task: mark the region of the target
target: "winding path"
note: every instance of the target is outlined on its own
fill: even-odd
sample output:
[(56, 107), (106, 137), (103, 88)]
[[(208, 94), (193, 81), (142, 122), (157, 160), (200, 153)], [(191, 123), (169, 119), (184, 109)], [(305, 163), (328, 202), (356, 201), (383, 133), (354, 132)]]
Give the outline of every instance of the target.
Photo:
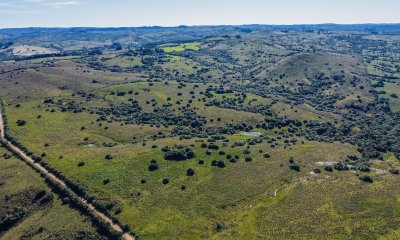
[[(73, 190), (67, 187), (65, 182), (50, 172), (38, 163), (35, 162), (32, 158), (28, 156), (19, 148), (10, 142), (5, 138), (5, 128), (3, 120), (2, 112), (0, 110), (0, 136), (13, 152), (19, 156), (19, 157), (49, 178), (56, 182), (62, 186), (67, 188), (77, 195)], [(110, 224), (113, 229), (118, 232), (123, 233), (123, 231), (121, 227), (113, 222), (110, 218), (103, 213), (96, 209), (92, 204), (88, 203), (86, 199), (79, 197), (82, 203), (88, 206), (92, 210), (93, 210), (96, 215), (105, 221)], [(124, 233), (122, 237), (126, 240), (134, 240), (135, 237), (128, 233)]]

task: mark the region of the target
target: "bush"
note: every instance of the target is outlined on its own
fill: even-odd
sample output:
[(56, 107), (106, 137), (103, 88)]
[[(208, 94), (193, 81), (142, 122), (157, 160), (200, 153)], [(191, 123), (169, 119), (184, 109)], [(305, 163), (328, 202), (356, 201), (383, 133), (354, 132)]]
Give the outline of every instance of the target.
[(318, 168), (316, 168), (312, 171), (317, 174), (321, 173), (321, 170)]
[(78, 167), (81, 167), (85, 165), (85, 163), (83, 162), (79, 162), (78, 165)]
[(209, 144), (208, 147), (208, 149), (214, 150), (218, 150), (219, 148), (220, 147), (214, 144)]
[(17, 126), (23, 126), (27, 123), (26, 122), (25, 120), (17, 120), (16, 124), (17, 122)]
[(168, 178), (164, 178), (162, 182), (164, 185), (165, 185), (169, 183), (169, 179)]
[(193, 176), (195, 173), (194, 169), (190, 168), (188, 169), (187, 170), (187, 176)]
[(152, 160), (148, 168), (149, 171), (155, 171), (159, 169), (158, 165), (156, 161), (157, 160)]
[(347, 164), (340, 162), (334, 165), (334, 169), (335, 169), (339, 171), (349, 170), (349, 166), (348, 168)]
[(368, 176), (361, 176), (359, 179), (365, 182), (369, 183), (373, 183), (373, 181), (372, 177)]
[(333, 172), (333, 168), (330, 166), (326, 166), (325, 165), (324, 170), (329, 172)]
[(295, 164), (291, 164), (293, 165), (290, 165), (290, 169), (295, 171), (300, 172), (300, 166), (299, 166)]
[(218, 160), (217, 166), (220, 168), (225, 168), (225, 162), (220, 160), (219, 162)]
[(2, 231), (6, 230), (13, 226), (19, 222), (27, 215), (28, 211), (27, 209), (23, 208), (13, 208), (6, 213), (8, 214), (3, 215), (0, 219), (0, 229), (2, 229)]
[(183, 161), (189, 159), (191, 159), (195, 157), (195, 154), (191, 149), (187, 148), (188, 149), (177, 151), (179, 150), (170, 151), (166, 151), (164, 154), (164, 159), (166, 160), (179, 161)]

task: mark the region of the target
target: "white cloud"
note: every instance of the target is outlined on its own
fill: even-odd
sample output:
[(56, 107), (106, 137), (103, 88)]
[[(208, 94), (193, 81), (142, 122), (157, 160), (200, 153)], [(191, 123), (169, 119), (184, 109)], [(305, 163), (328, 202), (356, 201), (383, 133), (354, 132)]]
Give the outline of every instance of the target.
[(78, 5), (81, 3), (77, 1), (57, 1), (55, 2), (48, 2), (47, 5), (52, 7), (59, 8), (65, 7), (68, 6), (73, 6)]
[(42, 6), (49, 6), (55, 8), (60, 8), (70, 6), (75, 6), (80, 4), (80, 1), (76, 0), (59, 0), (55, 1), (49, 0), (23, 0), (23, 2), (31, 4), (36, 4)]
[(40, 3), (44, 1), (42, 0), (24, 0), (24, 2), (29, 3)]

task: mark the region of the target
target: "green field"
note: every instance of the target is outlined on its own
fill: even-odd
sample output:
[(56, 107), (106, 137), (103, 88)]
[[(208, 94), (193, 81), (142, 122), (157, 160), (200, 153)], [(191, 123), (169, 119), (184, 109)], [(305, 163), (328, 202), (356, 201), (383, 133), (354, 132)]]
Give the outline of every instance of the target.
[[(385, 83), (385, 86), (382, 88), (377, 88), (378, 90), (387, 92), (384, 94), (382, 94), (379, 96), (389, 99), (389, 103), (392, 111), (397, 112), (399, 112), (400, 110), (400, 87), (399, 83)], [(392, 96), (390, 95), (394, 94), (397, 95), (397, 99)]]
[[(2, 218), (10, 211), (14, 208), (24, 208), (27, 214), (7, 232), (0, 232), (1, 239), (21, 239), (25, 238), (40, 239), (58, 238), (69, 239), (77, 239), (79, 234), (86, 239), (95, 239), (97, 235), (96, 230), (88, 219), (77, 211), (72, 209), (67, 205), (63, 205), (57, 195), (52, 194), (51, 191), (44, 182), (40, 175), (23, 162), (13, 157), (6, 159), (3, 156), (0, 160), (0, 194), (2, 197), (0, 200), (0, 218)], [(54, 197), (50, 202), (41, 202), (38, 200), (34, 200), (36, 195), (41, 191), (45, 191), (46, 194)], [(2, 156), (11, 154), (1, 147), (0, 152)]]
[(187, 50), (192, 50), (196, 51), (199, 50), (202, 43), (200, 42), (191, 42), (193, 43), (188, 43), (180, 44), (176, 46), (169, 46), (163, 47), (163, 49), (166, 53), (181, 52)]

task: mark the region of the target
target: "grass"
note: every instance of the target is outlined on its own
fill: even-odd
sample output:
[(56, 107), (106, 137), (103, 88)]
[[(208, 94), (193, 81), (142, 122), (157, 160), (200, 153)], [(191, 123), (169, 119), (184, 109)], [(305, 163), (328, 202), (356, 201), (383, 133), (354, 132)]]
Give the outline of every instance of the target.
[[(70, 208), (66, 205), (62, 205), (60, 200), (56, 197), (50, 205), (37, 205), (33, 203), (31, 199), (26, 197), (32, 192), (43, 190), (50, 194), (50, 190), (44, 182), (42, 177), (22, 161), (13, 157), (9, 159), (0, 158), (0, 195), (3, 196), (0, 201), (0, 217), (9, 209), (15, 207), (25, 207), (29, 209), (28, 216), (21, 222), (1, 235), (1, 239), (19, 239), (23, 236), (29, 235), (35, 239), (43, 239), (55, 236), (66, 239), (71, 239), (76, 237), (78, 231), (86, 231), (89, 235), (93, 235), (97, 232), (89, 220), (77, 211)], [(0, 148), (0, 154), (10, 154), (5, 149)], [(12, 196), (10, 200), (6, 201), (4, 196)], [(43, 232), (38, 232), (39, 227), (44, 227)]]
[(118, 66), (122, 68), (125, 68), (137, 66), (141, 66), (142, 64), (139, 57), (128, 57), (123, 56), (119, 57), (113, 57), (110, 59), (105, 61), (105, 64), (108, 66)]
[[(158, 128), (147, 125), (121, 125), (117, 122), (98, 125), (95, 114), (62, 112), (57, 108), (47, 107), (42, 100), (18, 100), (19, 107), (14, 103), (5, 108), (13, 135), (36, 154), (46, 153), (44, 160), (67, 176), (80, 182), (99, 199), (116, 200), (123, 211), (118, 217), (146, 239), (158, 239), (160, 235), (165, 239), (196, 239), (201, 238), (224, 239), (257, 239), (269, 236), (279, 239), (286, 238), (292, 239), (302, 235), (308, 238), (345, 238), (349, 236), (361, 238), (374, 229), (380, 234), (397, 234), (386, 232), (391, 226), (378, 221), (381, 217), (397, 226), (397, 219), (390, 216), (390, 212), (396, 213), (394, 199), (395, 192), (388, 194), (394, 180), (388, 176), (375, 176), (379, 180), (371, 186), (379, 187), (379, 191), (391, 200), (386, 203), (393, 208), (384, 212), (379, 203), (374, 205), (369, 196), (360, 194), (368, 187), (360, 182), (355, 174), (324, 173), (318, 176), (309, 174), (322, 161), (339, 161), (351, 154), (357, 154), (355, 147), (348, 144), (309, 142), (297, 137), (297, 144), (284, 148), (284, 139), (277, 139), (278, 146), (273, 147), (266, 142), (249, 147), (253, 161), (245, 163), (243, 151), (247, 146), (231, 148), (233, 142), (244, 141), (252, 137), (243, 134), (225, 135), (229, 141), (228, 146), (223, 146), (220, 140), (216, 144), (229, 155), (239, 155), (240, 160), (235, 164), (228, 161), (215, 150), (208, 156), (200, 145), (205, 139), (181, 140), (175, 136), (151, 141), (149, 136), (162, 132), (168, 133), (170, 128)], [(178, 88), (179, 84), (175, 81), (150, 83), (143, 81), (131, 83), (116, 84), (91, 90), (100, 98), (87, 102), (79, 96), (62, 95), (54, 99), (73, 100), (82, 106), (90, 108), (104, 107), (111, 103), (123, 103), (132, 98), (138, 101), (145, 111), (153, 111), (154, 107), (146, 102), (155, 99), (158, 108), (170, 98), (170, 109), (178, 113), (181, 106), (185, 106), (192, 99), (191, 107), (195, 108), (197, 113), (207, 118), (209, 127), (216, 127), (226, 123), (242, 121), (255, 123), (264, 119), (261, 115), (236, 110), (205, 106), (199, 91), (205, 91), (207, 85), (187, 83), (185, 87)], [(310, 106), (293, 106), (279, 102), (270, 108), (280, 116), (294, 119), (332, 121), (329, 117), (318, 115)], [(164, 161), (161, 147), (179, 145), (192, 148), (196, 155), (195, 159), (182, 162)], [(243, 104), (244, 107), (260, 104), (270, 105), (271, 99), (249, 94)], [(288, 157), (293, 157), (301, 169), (300, 173), (289, 170)], [(271, 138), (277, 138), (275, 131), (288, 131), (284, 129), (269, 131), (254, 129)], [(211, 166), (211, 160), (224, 160), (227, 166), (223, 169)], [(235, 98), (235, 93), (215, 94), (211, 99)], [(159, 171), (149, 172), (148, 167), (152, 159), (157, 160)], [(195, 175), (191, 177), (185, 176), (188, 168), (195, 168)], [(17, 119), (27, 120), (26, 126), (16, 126)], [(259, 149), (272, 154), (270, 159), (265, 159)], [(345, 183), (350, 184), (352, 195), (348, 195)], [(125, 90), (126, 96), (110, 95)], [(105, 147), (103, 143), (116, 143), (114, 147)], [(164, 178), (171, 180), (168, 185), (161, 184)], [(104, 159), (107, 154), (113, 155), (112, 161)], [(111, 179), (109, 184), (103, 185), (103, 179)], [(200, 159), (206, 160), (204, 165), (197, 164)], [(139, 143), (131, 143), (133, 138), (140, 139)], [(355, 227), (355, 219), (360, 219), (361, 223)], [(382, 215), (369, 216), (368, 211)], [(216, 230), (217, 223), (222, 226), (222, 230)], [(84, 166), (78, 167), (79, 162), (85, 162)], [(208, 121), (220, 117), (221, 121)], [(141, 140), (146, 140), (146, 145), (142, 146)], [(323, 197), (316, 197), (321, 190)], [(302, 229), (307, 229), (307, 233), (301, 233)], [(140, 180), (147, 180), (144, 185)], [(367, 219), (375, 222), (370, 224)], [(182, 191), (181, 186), (187, 187)]]
[[(251, 83), (247, 75), (271, 82), (271, 87), (280, 86), (296, 91), (299, 83), (309, 84), (315, 73), (323, 72), (328, 76), (344, 74), (347, 80), (364, 74), (363, 68), (358, 66), (358, 61), (350, 56), (318, 53), (297, 54), (283, 59), (291, 52), (278, 45), (260, 47), (258, 42), (231, 38), (230, 40), (207, 44), (198, 42), (161, 46), (166, 53), (167, 62), (155, 64), (169, 74), (162, 74), (152, 71), (135, 74), (95, 71), (82, 66), (84, 60), (64, 61), (57, 67), (28, 70), (12, 79), (0, 83), (0, 92), (9, 97), (6, 111), (13, 135), (36, 154), (47, 153), (43, 160), (70, 178), (78, 181), (100, 200), (116, 200), (123, 211), (117, 217), (146, 239), (213, 239), (357, 239), (396, 238), (400, 230), (399, 199), (400, 193), (396, 184), (396, 177), (385, 173), (390, 166), (399, 167), (398, 161), (391, 152), (384, 155), (385, 161), (375, 164), (384, 174), (379, 174), (373, 170), (369, 173), (376, 181), (372, 184), (362, 183), (358, 178), (362, 173), (354, 171), (312, 174), (314, 168), (323, 168), (317, 162), (343, 161), (350, 154), (359, 155), (355, 146), (341, 143), (311, 142), (296, 136), (297, 144), (286, 146), (279, 132), (289, 133), (287, 128), (269, 130), (252, 129), (276, 140), (273, 146), (265, 140), (261, 144), (230, 147), (236, 142), (253, 139), (243, 133), (224, 135), (229, 141), (226, 146), (219, 140), (216, 144), (227, 154), (240, 156), (238, 162), (231, 163), (214, 149), (209, 156), (200, 145), (208, 139), (181, 139), (169, 135), (172, 128), (158, 127), (147, 125), (128, 125), (117, 122), (97, 122), (97, 114), (63, 112), (57, 107), (49, 107), (42, 103), (45, 97), (54, 97), (55, 101), (75, 101), (79, 106), (94, 110), (114, 104), (127, 103), (130, 98), (137, 100), (144, 110), (150, 112), (168, 102), (172, 104), (167, 108), (178, 115), (187, 104), (207, 120), (207, 127), (215, 128), (227, 123), (244, 121), (253, 124), (264, 120), (264, 115), (206, 105), (209, 101), (237, 98), (237, 93), (217, 94), (203, 100), (207, 85), (200, 83), (187, 83), (181, 88), (176, 80), (193, 74), (194, 78), (206, 78), (218, 86), (224, 81), (246, 86)], [(315, 110), (311, 105), (291, 106), (281, 98), (274, 104), (272, 98), (265, 98), (248, 93), (242, 108), (260, 105), (270, 106), (272, 111), (282, 118), (305, 120), (334, 121), (336, 115)], [(71, 212), (57, 200), (52, 207), (52, 212), (34, 214), (25, 222), (34, 229), (42, 224), (58, 230), (58, 223), (68, 229), (77, 225), (90, 228), (89, 224)], [(336, 93), (346, 98), (336, 104), (341, 107), (357, 100), (357, 94), (369, 101), (368, 85), (364, 90), (358, 87), (366, 82), (363, 77), (355, 89), (346, 81), (343, 86), (334, 85), (321, 94), (330, 95)], [(178, 145), (191, 148), (197, 154), (194, 159), (178, 162), (164, 160), (162, 147), (167, 146), (174, 148)], [(140, 58), (117, 56), (103, 61), (108, 66), (132, 67), (140, 64)], [(76, 93), (81, 90), (96, 95), (94, 100), (87, 101)], [(290, 171), (288, 160), (291, 156), (300, 167), (300, 172)], [(212, 160), (225, 160), (226, 168), (211, 167)], [(152, 159), (157, 161), (160, 170), (151, 172), (147, 169)], [(198, 57), (202, 52), (177, 53), (187, 51), (196, 51), (200, 48), (211, 52)], [(166, 138), (152, 140), (151, 135), (166, 133)], [(195, 176), (189, 177), (185, 174), (188, 168), (195, 169)], [(65, 219), (50, 223), (50, 219), (64, 215)], [(21, 118), (28, 123), (20, 127), (15, 123)], [(17, 236), (24, 230), (14, 229), (10, 236)], [(210, 71), (195, 75), (205, 65)], [(161, 82), (148, 82), (146, 74), (153, 76), (152, 80)], [(386, 85), (389, 91), (396, 91), (396, 86)], [(264, 158), (263, 152), (271, 153), (271, 158)], [(171, 183), (165, 185), (161, 182), (167, 177)], [(114, 143), (115, 147), (106, 147), (103, 143)], [(126, 91), (125, 96), (110, 93)], [(112, 160), (105, 160), (107, 153), (113, 156)], [(283, 73), (287, 75), (281, 79), (274, 79)], [(251, 157), (252, 161), (246, 162), (245, 157)], [(103, 184), (105, 179), (111, 180), (108, 184)], [(243, 154), (248, 147), (250, 154)], [(198, 160), (206, 161), (202, 166)]]
[[(400, 85), (397, 81), (397, 83), (393, 83), (385, 82), (385, 86), (382, 88), (377, 88), (378, 91), (383, 91), (387, 92), (384, 94), (380, 94), (380, 97), (383, 97), (389, 99), (389, 105), (392, 111), (395, 112), (399, 112), (400, 110)], [(395, 94), (399, 97), (398, 98), (394, 98), (390, 96), (391, 94)]]
[(176, 46), (167, 46), (162, 48), (166, 53), (181, 52), (187, 50), (191, 50), (195, 51), (199, 50), (202, 43), (200, 42), (194, 42), (190, 43), (186, 43), (180, 44)]
[[(169, 240), (178, 236), (186, 239), (204, 237), (222, 239), (233, 237), (240, 228), (235, 225), (249, 209), (247, 205), (259, 202), (258, 196), (272, 193), (283, 184), (290, 184), (301, 176), (307, 176), (317, 161), (330, 161), (343, 159), (346, 155), (355, 152), (350, 145), (306, 142), (287, 149), (282, 147), (272, 148), (266, 143), (250, 147), (253, 162), (244, 162), (243, 147), (231, 148), (229, 146), (220, 148), (232, 155), (238, 154), (241, 160), (236, 165), (226, 161), (227, 167), (221, 170), (210, 165), (212, 159), (226, 159), (215, 151), (209, 156), (196, 140), (181, 140), (170, 138), (147, 142), (146, 146), (118, 142), (117, 147), (107, 148), (102, 146), (102, 141), (113, 141), (109, 134), (99, 135), (94, 125), (83, 132), (79, 129), (81, 125), (89, 125), (92, 116), (84, 113), (77, 114), (56, 112), (52, 113), (41, 110), (42, 118), (37, 120), (29, 115), (36, 116), (37, 110), (31, 110), (26, 102), (19, 108), (7, 108), (14, 135), (28, 147), (38, 153), (47, 152), (45, 160), (68, 176), (76, 179), (88, 187), (89, 191), (102, 198), (118, 200), (123, 209), (120, 218), (147, 239), (157, 239), (160, 235)], [(172, 162), (163, 160), (163, 155), (160, 149), (163, 146), (172, 146), (175, 144), (192, 145), (196, 155), (196, 159), (183, 162)], [(288, 170), (287, 160), (292, 155), (304, 169), (300, 175)], [(151, 159), (156, 159), (161, 169), (153, 173), (146, 170)], [(241, 134), (227, 136), (231, 143), (249, 138)], [(27, 126), (17, 128), (14, 123), (17, 118), (27, 119)], [(258, 151), (260, 149), (270, 152), (273, 157), (269, 160), (265, 159)], [(216, 232), (215, 227), (220, 222), (228, 226), (221, 232)], [(187, 168), (194, 168), (196, 173), (194, 177), (186, 177)], [(85, 136), (89, 137), (89, 141), (95, 145), (91, 148), (82, 143)], [(170, 184), (164, 186), (161, 180), (166, 177), (170, 179)], [(104, 160), (105, 154), (111, 154), (114, 160)], [(102, 182), (106, 177), (112, 181), (104, 186)], [(196, 162), (200, 159), (205, 159), (205, 165), (200, 165)], [(273, 138), (275, 132), (262, 132)], [(82, 167), (77, 166), (80, 161), (87, 163)], [(187, 186), (185, 191), (179, 190), (182, 185)], [(49, 147), (44, 147), (44, 142), (50, 142)], [(140, 184), (141, 179), (146, 179), (146, 184)], [(335, 156), (334, 152), (339, 152), (343, 155)], [(153, 143), (160, 147), (152, 149)], [(63, 159), (59, 159), (59, 155), (63, 155)], [(38, 104), (32, 102), (32, 107)], [(141, 214), (145, 211), (146, 215)]]

